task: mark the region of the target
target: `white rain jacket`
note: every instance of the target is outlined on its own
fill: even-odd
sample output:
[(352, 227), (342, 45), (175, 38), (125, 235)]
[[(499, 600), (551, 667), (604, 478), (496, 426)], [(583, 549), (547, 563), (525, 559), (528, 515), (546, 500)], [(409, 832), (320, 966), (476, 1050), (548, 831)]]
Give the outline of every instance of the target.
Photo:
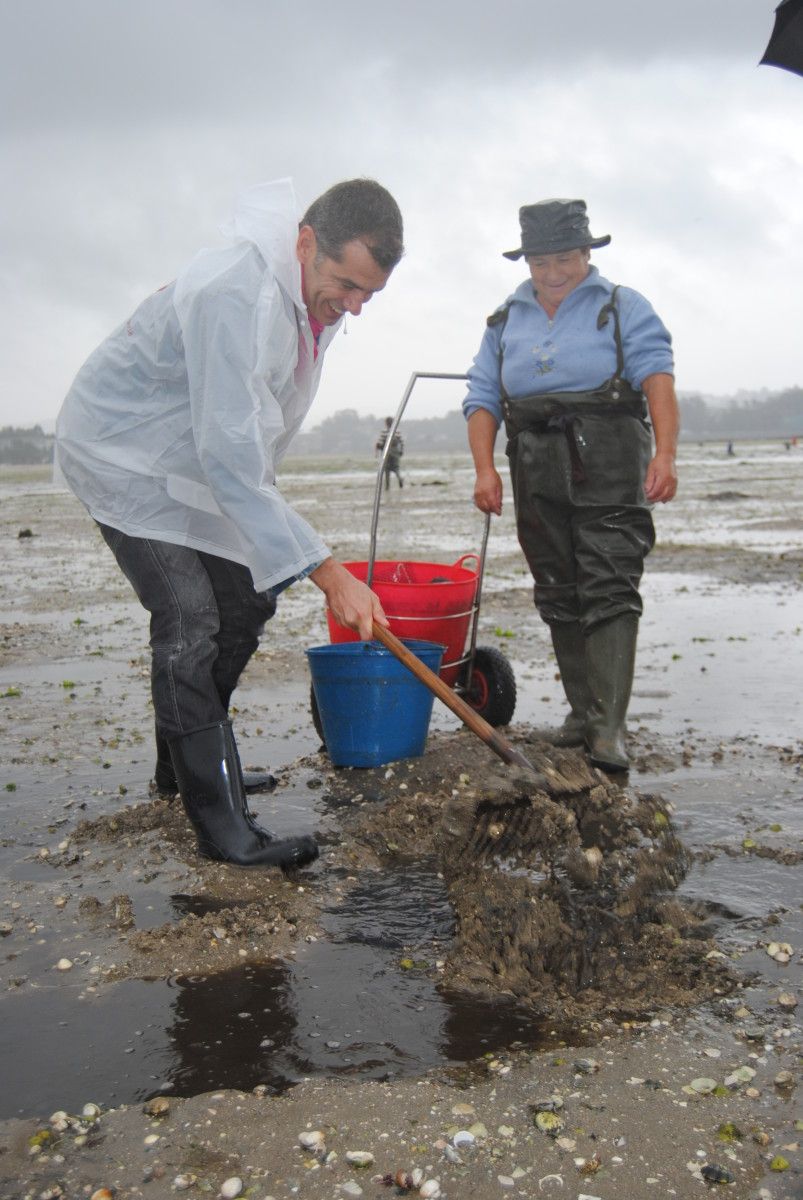
[(171, 284), (151, 296), (87, 359), (66, 397), (56, 427), (56, 468), (96, 520), (133, 536), (186, 545), (248, 565), (258, 591), (287, 584), (330, 556), (330, 551), (310, 525), (289, 506), (275, 486), (276, 468), (309, 408), (319, 383), (323, 353), (338, 326), (322, 331), (317, 360), (301, 289), (301, 271), (295, 252), (299, 217), (292, 181), (285, 179), (257, 186), (240, 196), (233, 221), (224, 231), (232, 243), (221, 250), (203, 250)]

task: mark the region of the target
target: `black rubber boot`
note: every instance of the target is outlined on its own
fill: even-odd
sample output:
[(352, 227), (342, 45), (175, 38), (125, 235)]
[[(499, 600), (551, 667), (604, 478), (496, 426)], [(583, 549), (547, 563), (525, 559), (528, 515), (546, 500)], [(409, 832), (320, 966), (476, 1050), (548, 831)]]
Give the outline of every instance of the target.
[(242, 866), (277, 866), (283, 869), (302, 867), (316, 860), (319, 852), (315, 840), (310, 836), (277, 840), (258, 826), (248, 811), (239, 758), (230, 722), (224, 721), (170, 739), (170, 750), (182, 801), (187, 815), (197, 835), (199, 853), (205, 857)]
[[(177, 794), (179, 790), (167, 740), (156, 729), (156, 744), (157, 756), (151, 790), (163, 798), (171, 798)], [(277, 784), (276, 778), (270, 773), (265, 771), (248, 771), (242, 770), (245, 791), (249, 793), (265, 792), (273, 790)]]
[(585, 743), (587, 714), (591, 701), (586, 660), (586, 638), (579, 622), (556, 622), (550, 625), (550, 633), (560, 673), (562, 686), (570, 705), (570, 711), (560, 727), (537, 729), (535, 735), (557, 746), (581, 746)]
[(610, 772), (628, 771), (629, 762), (625, 748), (625, 722), (633, 681), (639, 616), (634, 613), (624, 613), (592, 628), (586, 637), (586, 654), (591, 700), (587, 722), (586, 743), (592, 764)]

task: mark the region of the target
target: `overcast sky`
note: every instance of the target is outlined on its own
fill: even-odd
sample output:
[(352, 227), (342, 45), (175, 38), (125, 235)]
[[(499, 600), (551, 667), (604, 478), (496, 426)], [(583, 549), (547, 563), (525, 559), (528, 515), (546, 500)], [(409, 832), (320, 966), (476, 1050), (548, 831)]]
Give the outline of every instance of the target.
[[(3, 167), (0, 203), (3, 338), (0, 362), (0, 424), (51, 423), (78, 367), (102, 338), (203, 246), (217, 245), (238, 190), (263, 180), (292, 175), (302, 207), (337, 179), (375, 176), (395, 194), (405, 218), (407, 254), (389, 283), (332, 346), (310, 423), (346, 406), (374, 414), (394, 413), (412, 371), (463, 372), (476, 352), (487, 315), (514, 289), (525, 273), (500, 255), (518, 244), (518, 207), (549, 196), (584, 197), (593, 233), (614, 238), (592, 257), (605, 276), (644, 292), (674, 334), (678, 389), (713, 394), (803, 384), (803, 78), (758, 63), (773, 26), (774, 0), (613, 0), (377, 1), (321, 0), (0, 0), (0, 131)], [(408, 410), (411, 416), (435, 415), (459, 404), (460, 384), (417, 389)]]

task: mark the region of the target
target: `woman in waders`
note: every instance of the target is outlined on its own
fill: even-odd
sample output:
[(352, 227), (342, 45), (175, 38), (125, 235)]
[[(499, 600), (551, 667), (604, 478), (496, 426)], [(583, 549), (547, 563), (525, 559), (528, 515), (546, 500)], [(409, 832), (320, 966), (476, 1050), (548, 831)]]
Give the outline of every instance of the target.
[(609, 283), (589, 261), (590, 251), (612, 240), (591, 235), (584, 200), (545, 200), (520, 208), (521, 247), (504, 253), (507, 259), (526, 259), (530, 275), (489, 319), (481, 346), (468, 375), (468, 391), (463, 405), (476, 472), (474, 500), (483, 512), (501, 513), (503, 486), (492, 457), (498, 429), (504, 420), (519, 540), (533, 575), (535, 606), (548, 625), (570, 710), (562, 726), (548, 735), (558, 745), (586, 745), (593, 763), (609, 771), (626, 771), (625, 722), (633, 678), (638, 623), (642, 608), (639, 585), (645, 559), (656, 538), (649, 505), (671, 500), (676, 491), (675, 453), (679, 423), (670, 335), (646, 299), (634, 290)]

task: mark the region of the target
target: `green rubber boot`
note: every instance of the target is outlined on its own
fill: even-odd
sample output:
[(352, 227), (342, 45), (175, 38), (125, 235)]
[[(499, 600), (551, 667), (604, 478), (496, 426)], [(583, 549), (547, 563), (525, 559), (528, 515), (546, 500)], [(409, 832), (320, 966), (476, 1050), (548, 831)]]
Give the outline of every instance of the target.
[(536, 735), (554, 745), (567, 747), (583, 745), (585, 741), (587, 713), (591, 702), (591, 695), (588, 683), (586, 659), (586, 639), (579, 622), (555, 623), (550, 625), (550, 633), (560, 673), (563, 688), (570, 705), (570, 711), (560, 727), (536, 730)]
[(586, 637), (586, 657), (591, 698), (586, 729), (586, 743), (592, 764), (610, 772), (620, 772), (629, 770), (629, 762), (625, 747), (625, 722), (633, 681), (639, 616), (634, 613), (624, 613), (590, 629)]

